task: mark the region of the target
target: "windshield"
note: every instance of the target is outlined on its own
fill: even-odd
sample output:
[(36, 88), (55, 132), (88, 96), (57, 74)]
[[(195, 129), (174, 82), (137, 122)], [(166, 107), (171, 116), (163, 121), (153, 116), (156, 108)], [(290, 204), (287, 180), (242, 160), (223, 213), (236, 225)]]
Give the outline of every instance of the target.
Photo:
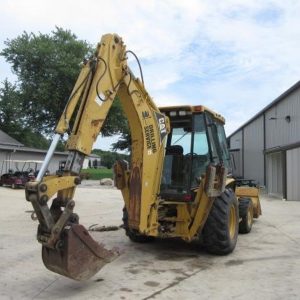
[(194, 118), (194, 129), (193, 150), (193, 154), (189, 162), (191, 166), (190, 165), (191, 171), (191, 188), (195, 187), (199, 185), (201, 175), (205, 173), (207, 165), (209, 164), (209, 149), (204, 118), (204, 114), (197, 114)]
[(172, 130), (169, 136), (165, 156), (161, 186), (161, 193), (173, 199), (181, 200), (180, 197), (184, 198), (184, 195), (191, 194), (191, 188), (197, 187), (199, 184), (201, 175), (205, 172), (209, 159), (209, 148), (206, 133), (206, 128), (204, 120), (204, 113), (192, 115), (189, 119), (182, 120), (180, 119), (171, 120), (171, 124)]
[(188, 131), (184, 131), (186, 130), (183, 128), (174, 128), (172, 131), (171, 145), (179, 145), (182, 147), (184, 155), (191, 152), (191, 139), (192, 133)]

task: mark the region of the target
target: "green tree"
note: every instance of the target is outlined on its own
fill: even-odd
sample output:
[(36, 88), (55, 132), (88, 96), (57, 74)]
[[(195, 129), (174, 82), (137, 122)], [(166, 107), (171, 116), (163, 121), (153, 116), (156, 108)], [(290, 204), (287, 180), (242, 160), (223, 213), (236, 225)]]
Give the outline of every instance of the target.
[(112, 144), (112, 150), (115, 151), (119, 150), (123, 151), (124, 150), (129, 150), (127, 151), (131, 152), (131, 135), (129, 129), (129, 127), (125, 128), (124, 128), (123, 132), (122, 132), (120, 137), (117, 142)]
[(5, 132), (10, 135), (14, 134), (21, 130), (22, 126), (21, 126), (24, 115), (22, 109), (20, 105), (20, 94), (18, 93), (16, 85), (12, 84), (5, 80), (2, 87), (0, 89), (0, 128)]
[[(57, 27), (49, 34), (37, 34), (24, 32), (19, 36), (11, 40), (5, 42), (6, 47), (0, 53), (12, 67), (13, 72), (17, 77), (17, 81), (15, 85), (9, 85), (8, 81), (4, 87), (7, 92), (3, 103), (9, 104), (10, 109), (15, 109), (15, 116), (22, 112), (22, 118), (20, 118), (20, 128), (27, 128), (26, 135), (30, 132), (49, 135), (53, 130), (63, 111), (74, 85), (80, 70), (80, 64), (84, 58), (90, 56), (93, 50), (92, 46), (85, 41), (79, 39), (70, 31)], [(109, 114), (101, 133), (104, 136), (108, 136), (126, 131), (127, 124), (122, 111), (120, 103), (117, 99), (114, 103)], [(7, 123), (9, 128), (6, 128), (5, 132), (10, 133), (16, 130)], [(27, 137), (26, 143), (33, 138)]]
[[(3, 83), (3, 87), (0, 88), (0, 129), (20, 142), (29, 147), (34, 147), (42, 149), (48, 148), (50, 142), (40, 133), (31, 129), (33, 128), (24, 127), (24, 119), (26, 119), (26, 115), (22, 109), (21, 102), (21, 96), (15, 84), (11, 84), (6, 79)], [(60, 151), (64, 148), (63, 144), (61, 143), (58, 148)]]
[(12, 69), (18, 78), (17, 83), (20, 92), (22, 108), (27, 117), (23, 121), (24, 127), (28, 124), (43, 133), (48, 133), (52, 131), (62, 112), (80, 70), (80, 63), (86, 55), (90, 53), (92, 49), (88, 43), (79, 39), (69, 31), (57, 27), (51, 34), (37, 34), (24, 32), (21, 36), (5, 42), (6, 47), (0, 54), (5, 57), (6, 61), (12, 65)]
[(116, 98), (113, 104), (109, 113), (103, 129), (102, 133), (104, 136), (108, 136), (113, 135), (110, 133), (116, 134), (120, 134), (120, 138), (117, 142), (112, 144), (112, 149), (113, 151), (122, 150), (120, 151), (126, 150), (131, 151), (131, 137), (129, 128), (128, 121), (125, 117), (124, 112), (122, 108), (121, 103), (118, 98)]
[(128, 123), (127, 119), (126, 119), (122, 108), (121, 103), (118, 97), (116, 97), (110, 110), (106, 120), (103, 127), (102, 132), (101, 132), (103, 136), (111, 136), (115, 134), (122, 134), (127, 132), (128, 130)]
[(101, 157), (101, 165), (106, 167), (109, 169), (111, 169), (116, 160), (124, 160), (122, 159), (129, 161), (130, 158), (129, 155), (125, 154), (121, 154), (117, 152), (105, 151), (104, 151), (100, 149), (95, 149), (91, 152)]

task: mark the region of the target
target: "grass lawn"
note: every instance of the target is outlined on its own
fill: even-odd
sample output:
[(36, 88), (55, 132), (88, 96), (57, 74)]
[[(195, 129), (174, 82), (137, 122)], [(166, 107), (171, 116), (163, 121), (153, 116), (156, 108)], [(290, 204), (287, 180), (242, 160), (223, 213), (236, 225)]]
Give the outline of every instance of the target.
[(105, 178), (109, 178), (113, 179), (113, 170), (111, 169), (104, 168), (98, 169), (90, 168), (88, 169), (83, 169), (81, 172), (85, 179), (89, 179), (98, 180)]

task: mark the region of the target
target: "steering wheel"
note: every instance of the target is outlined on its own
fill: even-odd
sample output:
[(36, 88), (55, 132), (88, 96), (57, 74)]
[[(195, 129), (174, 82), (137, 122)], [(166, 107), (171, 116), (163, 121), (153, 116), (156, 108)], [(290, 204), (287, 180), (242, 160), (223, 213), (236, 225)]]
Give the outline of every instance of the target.
[(185, 157), (192, 156), (198, 156), (198, 154), (193, 152), (189, 152), (191, 153), (188, 153), (184, 155)]

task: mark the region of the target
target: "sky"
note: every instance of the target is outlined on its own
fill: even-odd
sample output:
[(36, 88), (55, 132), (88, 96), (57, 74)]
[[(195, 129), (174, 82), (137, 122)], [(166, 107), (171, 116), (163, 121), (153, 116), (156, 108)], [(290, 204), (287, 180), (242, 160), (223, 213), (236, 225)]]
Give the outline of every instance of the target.
[[(117, 33), (122, 37), (127, 47), (138, 55), (142, 65), (146, 89), (158, 106), (175, 105), (205, 105), (223, 115), (226, 120), (225, 131), (229, 135), (300, 79), (300, 0), (272, 0), (268, 1), (232, 0), (221, 1), (213, 0), (125, 0), (87, 0), (78, 2), (67, 0), (0, 0), (0, 49), (3, 49), (5, 40), (15, 38), (24, 31), (38, 33), (50, 33), (57, 26), (70, 30), (80, 38), (95, 45), (104, 33)], [(14, 80), (9, 64), (1, 57), (0, 62), (0, 83), (6, 78)], [(103, 138), (99, 137), (94, 147), (108, 150), (115, 138)], [(135, 60), (129, 60), (130, 67), (139, 75)]]

